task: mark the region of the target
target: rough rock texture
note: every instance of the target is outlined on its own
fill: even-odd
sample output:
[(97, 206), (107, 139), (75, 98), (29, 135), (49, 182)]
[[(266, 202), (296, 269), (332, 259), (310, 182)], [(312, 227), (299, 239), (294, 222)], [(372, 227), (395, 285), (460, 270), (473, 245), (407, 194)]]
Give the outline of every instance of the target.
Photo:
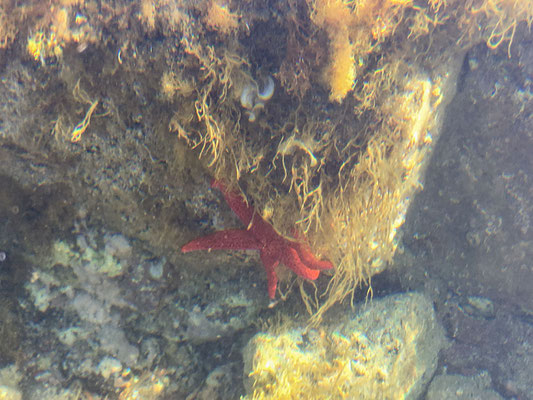
[(476, 376), (468, 377), (460, 375), (441, 375), (435, 376), (431, 383), (426, 396), (426, 400), (470, 400), (474, 399), (491, 400), (503, 400), (503, 397), (490, 388), (491, 382), (490, 376), (485, 372)]
[(531, 220), (533, 213), (533, 134), (533, 78), (531, 66), (533, 61), (532, 41), (527, 39), (512, 45), (512, 59), (503, 51), (493, 52), (483, 46), (475, 47), (467, 54), (461, 75), (457, 95), (449, 107), (441, 139), (436, 147), (433, 159), (428, 169), (424, 190), (416, 199), (405, 223), (404, 252), (396, 257), (397, 275), (404, 289), (422, 288), (435, 300), (438, 317), (442, 319), (448, 335), (452, 340), (452, 347), (445, 352), (444, 362), (450, 373), (475, 374), (486, 369), (490, 374), (496, 390), (502, 395), (525, 399), (533, 398), (533, 379), (529, 371), (533, 362), (533, 333), (531, 325), (533, 313), (533, 263), (533, 238)]
[[(242, 284), (239, 279), (211, 285), (209, 293), (201, 295), (205, 286), (189, 285), (178, 293), (165, 279), (171, 267), (165, 260), (138, 250), (125, 236), (114, 234), (101, 235), (94, 231), (79, 232), (75, 245), (60, 241), (55, 242), (50, 255), (33, 268), (31, 279), (24, 286), (27, 294), (23, 306), (26, 318), (35, 321), (25, 338), (25, 346), (34, 350), (35, 356), (29, 354), (25, 364), (40, 374), (40, 383), (51, 386), (63, 376), (71, 380), (89, 379), (99, 385), (100, 392), (113, 385), (119, 385), (121, 374), (129, 368), (154, 369), (155, 378), (138, 375), (139, 385), (157, 391), (151, 384), (160, 381), (168, 393), (180, 397), (194, 392), (205, 380), (203, 392), (208, 393), (217, 380), (215, 371), (205, 379), (209, 367), (215, 368), (220, 362), (217, 358), (232, 351), (225, 341), (252, 324), (258, 309), (251, 300), (254, 289)], [(156, 368), (164, 357), (169, 372)], [(242, 392), (242, 385), (233, 385), (233, 392)], [(40, 393), (42, 387), (30, 389)]]
[[(383, 90), (392, 75), (409, 78), (401, 68), (387, 75), (388, 61), (403, 53), (391, 36), (379, 45), (369, 36), (375, 56), (355, 58), (358, 70), (357, 91), (365, 95), (365, 114), (354, 117), (350, 111), (364, 100), (352, 97), (343, 104), (328, 104), (322, 71), (330, 56), (327, 33), (313, 30), (305, 4), (320, 3), (347, 7), (347, 1), (228, 2), (231, 10), (242, 4), (241, 30), (230, 35), (203, 28), (202, 7), (217, 7), (220, 1), (2, 1), (0, 26), (17, 14), (21, 23), (17, 38), (0, 44), (0, 95), (0, 252), (6, 256), (0, 264), (0, 368), (14, 364), (22, 380), (0, 381), (0, 397), (56, 400), (82, 394), (95, 398), (158, 396), (164, 388), (166, 398), (212, 397), (214, 392), (233, 400), (243, 393), (239, 352), (259, 314), (277, 312), (290, 318), (303, 311), (295, 290), (272, 310), (267, 309), (266, 278), (256, 255), (219, 252), (182, 256), (178, 248), (189, 239), (224, 228), (241, 226), (218, 192), (209, 189), (208, 157), (198, 162), (202, 135), (220, 126), (212, 139), (216, 144), (223, 132), (238, 147), (245, 145), (243, 189), (256, 189), (250, 198), (268, 214), (286, 210), (256, 182), (277, 174), (280, 193), (301, 190), (284, 178), (293, 166), (309, 167), (335, 179), (345, 160), (330, 160), (337, 151), (364, 151), (362, 135), (390, 122), (411, 123), (404, 119), (390, 120), (390, 111), (401, 111), (390, 98), (418, 100), (416, 88), (391, 86), (393, 97)], [(502, 24), (511, 27), (498, 51), (489, 51), (484, 44), (469, 51), (458, 84), (458, 94), (446, 113), (444, 131), (436, 147), (423, 192), (413, 205), (405, 226), (404, 255), (396, 259), (403, 289), (427, 289), (453, 343), (442, 360), (449, 373), (473, 374), (487, 369), (499, 394), (523, 400), (531, 398), (533, 296), (532, 183), (533, 42), (523, 18), (518, 26), (496, 6), (488, 13), (459, 1), (404, 2), (412, 19), (416, 16), (421, 40), (412, 41), (413, 57), (404, 59), (406, 66), (423, 65), (429, 76), (440, 63), (436, 48), (468, 48), (468, 34), (476, 36), (475, 42)], [(345, 326), (324, 345), (336, 359), (319, 358), (333, 373), (345, 365), (343, 380), (364, 379), (363, 364), (399, 354), (410, 356), (410, 345), (388, 338), (373, 340), (366, 326)], [(240, 84), (268, 73), (276, 78), (276, 96), (253, 125), (239, 103)], [(100, 42), (64, 43), (61, 58), (42, 55), (38, 61), (26, 50), (31, 37), (84, 32), (90, 22), (102, 34)], [(453, 33), (444, 9), (465, 4), (474, 19)], [(96, 100), (92, 121), (79, 142), (71, 142), (72, 134)], [(349, 245), (379, 248), (379, 242), (369, 240), (372, 222), (359, 231), (366, 241), (348, 240)], [(48, 260), (57, 242), (67, 243), (74, 258)], [(306, 100), (296, 98), (287, 76), (308, 82)], [(322, 331), (294, 331), (303, 343), (323, 343)], [(364, 123), (384, 101), (391, 108), (369, 125)], [(413, 333), (411, 324), (388, 330), (404, 339)], [(532, 1), (485, 1), (475, 3), (522, 6)], [(342, 357), (342, 350), (367, 357), (354, 363)], [(439, 97), (438, 82), (432, 91), (424, 77), (427, 99)], [(372, 376), (395, 378), (388, 370), (370, 368)], [(413, 107), (408, 115), (428, 115), (429, 107)], [(392, 27), (376, 13), (379, 30)], [(417, 35), (406, 24), (399, 37)], [(380, 77), (382, 83), (368, 86), (370, 76)], [(320, 143), (334, 144), (335, 152), (326, 152)], [(296, 174), (308, 176), (308, 169), (294, 168)], [(359, 165), (361, 160), (350, 156), (350, 166)], [(388, 322), (377, 313), (376, 326)], [(270, 171), (277, 150), (276, 171)], [(291, 278), (283, 283), (297, 289)], [(345, 31), (333, 25), (330, 33)], [(377, 198), (391, 191), (376, 191)], [(317, 286), (327, 286), (327, 276)]]
[(489, 319), (467, 313), (460, 307), (455, 306), (450, 300), (442, 311), (446, 314), (445, 322), (449, 331), (453, 338), (452, 346), (443, 352), (443, 363), (448, 366), (449, 370), (469, 375), (481, 370), (487, 370), (491, 375), (496, 388), (501, 393), (507, 396), (515, 396), (519, 399), (533, 399), (533, 379), (530, 372), (533, 364), (533, 326), (518, 315), (514, 309), (507, 305), (500, 305), (496, 308), (495, 317)]
[[(408, 218), (404, 242), (406, 253), (425, 260), (417, 264), (419, 273), (426, 268), (434, 276), (447, 280), (457, 294), (485, 296), (533, 310), (531, 287), (533, 283), (533, 267), (529, 261), (533, 258), (533, 240), (531, 220), (533, 213), (533, 187), (530, 182), (533, 174), (533, 117), (533, 77), (521, 63), (507, 57), (505, 52), (493, 54), (483, 46), (478, 46), (468, 53), (459, 84), (457, 95), (447, 111), (443, 136), (436, 147), (433, 159), (428, 171), (424, 190), (416, 200)], [(533, 62), (529, 41), (516, 47), (522, 56)], [(408, 279), (420, 281), (425, 277), (405, 270), (404, 282)]]
[(22, 376), (18, 373), (17, 368), (13, 365), (4, 368), (0, 370), (0, 400), (22, 400), (22, 393), (18, 387), (19, 383), (22, 378)]
[(229, 363), (216, 368), (210, 373), (204, 382), (190, 397), (191, 400), (218, 400), (235, 399), (240, 398), (241, 390), (241, 385), (235, 385), (235, 377), (239, 375), (241, 365), (237, 363)]
[(252, 338), (244, 351), (246, 384), (248, 394), (263, 398), (303, 398), (312, 390), (316, 399), (323, 398), (333, 399), (340, 398), (379, 399), (396, 398), (417, 399), (423, 393), (437, 366), (437, 355), (446, 344), (442, 328), (436, 320), (432, 304), (425, 296), (415, 293), (407, 293), (372, 301), (358, 311), (356, 315), (340, 317), (340, 321), (318, 330), (309, 330), (281, 327), (276, 333), (261, 333)]

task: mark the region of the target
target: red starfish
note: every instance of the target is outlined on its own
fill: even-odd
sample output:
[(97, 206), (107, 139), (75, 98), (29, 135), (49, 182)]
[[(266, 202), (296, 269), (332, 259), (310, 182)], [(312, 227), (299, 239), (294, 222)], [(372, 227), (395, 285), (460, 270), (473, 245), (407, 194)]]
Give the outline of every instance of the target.
[(276, 232), (274, 228), (253, 209), (238, 192), (229, 191), (222, 182), (214, 180), (211, 186), (220, 190), (223, 194), (227, 203), (247, 229), (232, 229), (219, 231), (209, 235), (195, 239), (182, 247), (182, 252), (186, 253), (191, 251), (220, 249), (231, 250), (258, 250), (265, 269), (267, 273), (269, 298), (274, 299), (278, 280), (275, 269), (281, 262), (297, 274), (305, 279), (315, 280), (319, 275), (320, 270), (332, 269), (333, 265), (328, 261), (317, 260), (307, 245), (285, 238)]

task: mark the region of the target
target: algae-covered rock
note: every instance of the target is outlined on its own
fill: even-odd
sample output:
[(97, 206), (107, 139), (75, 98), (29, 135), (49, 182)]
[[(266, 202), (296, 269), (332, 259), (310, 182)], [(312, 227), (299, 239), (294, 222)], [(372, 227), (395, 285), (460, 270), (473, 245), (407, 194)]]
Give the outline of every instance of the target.
[(318, 330), (291, 329), (281, 327), (278, 333), (267, 332), (260, 333), (250, 340), (244, 351), (245, 375), (248, 398), (274, 399), (285, 398), (306, 398), (310, 392), (317, 399), (353, 398), (358, 399), (390, 399), (394, 398), (417, 399), (423, 392), (437, 366), (437, 355), (446, 344), (442, 327), (437, 323), (431, 302), (421, 294), (409, 293), (373, 301), (359, 310), (355, 316), (347, 316), (337, 323)]
[(18, 386), (19, 382), (22, 378), (17, 369), (13, 364), (4, 368), (0, 370), (0, 400), (22, 400), (22, 394)]
[[(316, 306), (315, 323), (330, 309), (389, 266), (397, 248), (401, 248), (401, 229), (411, 203), (424, 182), (425, 169), (440, 135), (445, 108), (454, 95), (466, 51), (484, 40), (490, 49), (507, 46), (511, 56), (533, 20), (532, 0), (426, 1), (371, 0), (361, 1), (328, 0), (276, 2), (185, 0), (46, 1), (0, 1), (0, 156), (3, 173), (30, 194), (37, 187), (47, 200), (20, 209), (20, 216), (39, 215), (42, 228), (61, 226), (67, 233), (75, 213), (142, 243), (174, 264), (187, 262), (175, 248), (217, 224), (205, 172), (242, 190), (261, 216), (285, 237), (306, 237), (317, 256), (329, 259), (336, 267)], [(271, 78), (270, 102), (246, 101), (251, 86), (258, 89)], [(527, 52), (523, 52), (519, 61), (527, 66)], [(526, 90), (515, 99), (528, 99)]]
[(21, 392), (16, 389), (7, 386), (1, 385), (0, 386), (0, 399), (3, 400), (20, 400), (22, 397)]

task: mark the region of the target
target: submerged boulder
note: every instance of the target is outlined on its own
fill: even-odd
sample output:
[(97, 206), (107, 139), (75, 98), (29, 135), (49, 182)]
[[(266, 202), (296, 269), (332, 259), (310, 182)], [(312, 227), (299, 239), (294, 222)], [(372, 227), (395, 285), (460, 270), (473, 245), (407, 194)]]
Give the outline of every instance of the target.
[(354, 315), (347, 315), (337, 322), (318, 329), (293, 328), (281, 327), (275, 331), (259, 333), (250, 340), (244, 351), (244, 369), (248, 398), (305, 398), (312, 392), (315, 399), (328, 398), (386, 399), (395, 398), (416, 399), (423, 393), (437, 366), (438, 353), (446, 344), (443, 329), (436, 320), (432, 304), (425, 296), (417, 293), (406, 293), (373, 301), (363, 307)]

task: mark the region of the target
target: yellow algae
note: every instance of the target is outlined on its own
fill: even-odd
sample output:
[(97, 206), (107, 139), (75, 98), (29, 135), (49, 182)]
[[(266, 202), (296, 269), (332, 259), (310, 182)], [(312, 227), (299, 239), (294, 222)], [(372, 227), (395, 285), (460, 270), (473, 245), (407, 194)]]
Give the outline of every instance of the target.
[(155, 19), (156, 11), (154, 1), (150, 0), (140, 0), (140, 14), (139, 19), (143, 22), (149, 31), (153, 31), (156, 27), (156, 23)]
[[(336, 267), (317, 311), (315, 302), (309, 309), (315, 313), (314, 322), (318, 322), (325, 311), (335, 303), (352, 295), (361, 285), (370, 283), (373, 275), (387, 268), (398, 246), (403, 222), (412, 198), (422, 185), (424, 168), (439, 131), (439, 126), (464, 49), (491, 36), (490, 44), (494, 47), (501, 26), (506, 38), (511, 39), (513, 20), (529, 22), (528, 8), (532, 4), (503, 7), (495, 0), (478, 2), (474, 8), (458, 2), (435, 0), (415, 3), (409, 0), (352, 1), (334, 0), (308, 0), (306, 8), (287, 5), (290, 11), (276, 28), (288, 27), (286, 63), (280, 76), (281, 93), (290, 97), (282, 106), (270, 104), (253, 128), (246, 121), (238, 100), (243, 87), (254, 78), (249, 58), (251, 49), (229, 32), (236, 32), (240, 20), (247, 21), (247, 34), (253, 35), (253, 17), (230, 2), (208, 0), (192, 7), (203, 16), (199, 21), (203, 27), (179, 25), (185, 57), (161, 76), (160, 90), (164, 98), (177, 104), (168, 126), (204, 159), (214, 176), (234, 183), (241, 178), (248, 195), (261, 214), (267, 216), (278, 231), (290, 237), (295, 226), (307, 235), (315, 252), (333, 261)], [(221, 33), (215, 36), (222, 46), (207, 40), (203, 30)], [(161, 1), (154, 11), (156, 20), (161, 21), (165, 12)], [(327, 87), (327, 98), (322, 98), (317, 88), (321, 84)], [(328, 101), (334, 103), (330, 112), (323, 112)], [(305, 98), (307, 92), (315, 104)], [(429, 53), (422, 57), (420, 48)]]
[(375, 51), (378, 45), (392, 34), (401, 21), (405, 10), (412, 2), (408, 0), (388, 0), (379, 2), (368, 0), (355, 2), (342, 0), (317, 0), (313, 3), (313, 12), (311, 18), (316, 25), (327, 32), (330, 46), (328, 67), (324, 70), (324, 78), (330, 89), (330, 101), (341, 102), (353, 87), (356, 77), (356, 64), (363, 66), (368, 55)]
[[(422, 184), (425, 165), (439, 134), (439, 126), (463, 52), (482, 41), (492, 48), (507, 46), (511, 54), (514, 36), (533, 19), (533, 1), (489, 0), (466, 2), (447, 0), (312, 0), (284, 3), (283, 10), (270, 19), (251, 2), (204, 0), (196, 2), (161, 0), (137, 0), (130, 5), (107, 3), (98, 14), (89, 2), (60, 0), (38, 5), (31, 2), (25, 8), (0, 6), (1, 45), (13, 43), (12, 27), (24, 20), (24, 36), (20, 38), (30, 57), (45, 64), (49, 56), (64, 62), (63, 52), (74, 43), (73, 60), (88, 42), (105, 57), (109, 72), (83, 71), (95, 87), (109, 81), (112, 74), (125, 73), (159, 92), (158, 100), (164, 99), (161, 122), (177, 135), (169, 140), (180, 139), (205, 161), (204, 167), (217, 178), (241, 185), (258, 211), (283, 235), (292, 236), (295, 228), (306, 235), (315, 253), (332, 261), (336, 266), (329, 282), (320, 279), (316, 287), (323, 293), (315, 321), (334, 303), (350, 297), (361, 285), (370, 283), (373, 275), (387, 268), (397, 248), (402, 224), (413, 197)], [(276, 92), (253, 125), (238, 101), (246, 84), (270, 73), (276, 80)], [(96, 106), (94, 97), (83, 101), (85, 117), (73, 133), (84, 133)], [(78, 123), (64, 116), (74, 113), (70, 110), (57, 117), (56, 129)], [(162, 40), (145, 47), (147, 33)]]
[(316, 24), (322, 27), (327, 27), (328, 30), (333, 31), (337, 29), (343, 30), (351, 23), (352, 15), (352, 10), (349, 5), (349, 2), (342, 0), (316, 0), (313, 5), (313, 13), (312, 18)]
[(211, 0), (205, 18), (206, 25), (211, 29), (226, 35), (237, 30), (239, 18), (238, 14), (231, 12), (227, 3), (219, 0)]
[(188, 96), (194, 93), (194, 83), (189, 79), (184, 78), (182, 73), (177, 74), (172, 71), (167, 71), (163, 73), (161, 80), (161, 92), (166, 99), (170, 101), (174, 99), (174, 97), (178, 95), (183, 96)]
[(14, 364), (6, 366), (0, 370), (0, 400), (19, 400), (23, 399), (22, 392), (19, 387), (21, 381), (24, 375), (18, 371), (16, 366)]
[(71, 137), (71, 142), (77, 142), (81, 139), (81, 135), (85, 132), (90, 123), (91, 117), (98, 104), (98, 100), (95, 100), (90, 106), (85, 115), (82, 121), (76, 125), (72, 132)]
[(478, 6), (472, 6), (471, 12), (475, 19), (476, 14), (483, 13), (488, 20), (485, 32), (489, 32), (486, 40), (487, 46), (494, 49), (498, 47), (502, 42), (508, 41), (508, 52), (510, 57), (511, 47), (518, 23), (525, 20), (530, 27), (533, 20), (533, 2), (529, 0), (525, 0), (519, 2), (511, 0), (485, 0)]
[(352, 89), (355, 82), (356, 74), (352, 45), (347, 34), (345, 35), (339, 34), (334, 37), (331, 44), (332, 48), (332, 62), (326, 70), (324, 79), (328, 82), (330, 87), (330, 100), (340, 102), (344, 99), (347, 93)]
[(77, 43), (79, 51), (83, 51), (89, 43), (96, 43), (99, 39), (99, 33), (94, 30), (88, 19), (84, 16), (74, 11), (77, 2), (70, 1), (66, 2), (61, 2), (64, 6), (51, 5), (49, 9), (45, 11), (42, 21), (36, 22), (34, 32), (27, 39), (27, 43), (26, 48), (28, 52), (35, 60), (40, 60), (44, 65), (46, 58), (51, 57), (57, 59), (61, 59), (65, 47), (70, 43)]
[(34, 34), (35, 35), (29, 37), (28, 40), (27, 46), (27, 50), (30, 54), (35, 60), (39, 60), (39, 57), (40, 59), (43, 48), (43, 36), (44, 36), (43, 32), (38, 32)]
[(168, 100), (172, 100), (174, 96), (178, 90), (178, 85), (179, 83), (176, 78), (175, 74), (167, 70), (163, 75), (161, 79), (161, 91), (164, 97)]
[(14, 14), (12, 10), (11, 10), (3, 4), (0, 3), (0, 48), (5, 48), (13, 42), (16, 37), (18, 29), (17, 24), (19, 21), (20, 15)]
[(375, 303), (352, 320), (346, 317), (340, 317), (340, 321), (334, 325), (316, 329), (305, 330), (282, 325), (270, 331), (258, 334), (249, 342), (244, 351), (245, 373), (245, 383), (248, 395), (244, 399), (292, 399), (309, 398), (309, 392), (315, 399), (396, 399), (415, 398), (423, 392), (425, 384), (436, 367), (437, 355), (445, 342), (442, 330), (436, 323), (430, 302), (419, 295), (407, 295), (390, 297)]
[(59, 8), (53, 11), (52, 16), (52, 22), (51, 31), (57, 35), (62, 41), (70, 35), (68, 31), (69, 27), (69, 11), (65, 8)]
[(70, 7), (82, 4), (86, 0), (59, 0), (59, 3), (63, 6)]
[(312, 18), (315, 23), (327, 31), (331, 45), (330, 52), (330, 59), (328, 67), (324, 70), (324, 81), (329, 85), (330, 91), (330, 100), (333, 101), (341, 102), (354, 85), (356, 74), (354, 61), (353, 46), (350, 40), (348, 28), (351, 23), (352, 17), (351, 8), (342, 0), (317, 0), (314, 4), (314, 8)]
[(346, 180), (329, 199), (321, 216), (323, 230), (331, 243), (328, 255), (335, 260), (337, 268), (327, 288), (328, 295), (320, 311), (314, 316), (314, 321), (318, 321), (322, 312), (351, 293), (363, 283), (370, 284), (372, 276), (384, 269), (392, 259), (398, 244), (397, 233), (404, 220), (410, 200), (420, 188), (419, 181), (422, 177), (425, 156), (430, 147), (423, 139), (429, 130), (438, 125), (434, 105), (436, 100), (432, 93), (433, 84), (426, 77), (420, 76), (406, 82), (403, 91), (390, 99), (383, 109), (389, 110), (389, 120), (368, 144), (366, 150), (360, 155), (358, 164), (348, 168)]
[(50, 32), (47, 36), (41, 31), (40, 31), (31, 36), (28, 38), (27, 47), (27, 51), (36, 61), (40, 60), (43, 64), (46, 57), (53, 56), (57, 58), (61, 57), (63, 50), (62, 45), (57, 36), (54, 32)]
[[(256, 2), (137, 0), (130, 2), (104, 2), (97, 11), (94, 2), (67, 0), (29, 1), (22, 10), (15, 1), (11, 10), (0, 4), (0, 48), (16, 43), (36, 64), (29, 73), (37, 72), (36, 90), (46, 73), (60, 73), (59, 85), (47, 85), (44, 89), (63, 85), (69, 91), (79, 77), (90, 95), (78, 89), (72, 96), (52, 98), (59, 105), (45, 104), (54, 111), (55, 133), (66, 131), (73, 142), (85, 135), (98, 106), (118, 110), (112, 115), (123, 139), (115, 141), (115, 129), (95, 139), (95, 150), (109, 136), (118, 155), (146, 143), (147, 154), (141, 154), (142, 173), (130, 177), (116, 176), (109, 189), (123, 203), (116, 214), (129, 217), (118, 223), (143, 226), (140, 236), (161, 251), (172, 240), (169, 253), (175, 253), (176, 243), (183, 243), (182, 222), (191, 218), (168, 209), (192, 210), (199, 200), (173, 199), (176, 187), (170, 184), (158, 194), (148, 181), (151, 167), (179, 182), (194, 178), (197, 190), (206, 189), (200, 183), (208, 173), (233, 185), (238, 183), (255, 209), (286, 237), (305, 236), (316, 256), (333, 261), (336, 269), (324, 272), (312, 286), (287, 273), (288, 287), (299, 289), (315, 325), (327, 310), (340, 301), (351, 300), (358, 290), (368, 291), (374, 275), (388, 268), (401, 241), (401, 229), (416, 192), (422, 187), (425, 167), (439, 135), (440, 125), (464, 51), (483, 41), (490, 48), (514, 53), (518, 36), (532, 18), (532, 1), (484, 0), (465, 2), (450, 0), (407, 1), (397, 0), (318, 0), (279, 2), (280, 10), (265, 13)], [(406, 324), (398, 364), (386, 365), (378, 361), (386, 353), (360, 329), (351, 332), (318, 330), (310, 340), (317, 349), (305, 349), (305, 335), (265, 333), (257, 338), (266, 353), (257, 356), (250, 378), (254, 380), (257, 398), (305, 397), (310, 390), (330, 398), (364, 398), (363, 380), (392, 398), (408, 391), (418, 370), (408, 362), (413, 352), (411, 344), (420, 333), (414, 325)], [(142, 394), (147, 398), (161, 396), (168, 381), (156, 373), (133, 372), (116, 383), (116, 395), (126, 400)], [(276, 93), (252, 125), (239, 101), (245, 85), (268, 75), (275, 77)], [(144, 219), (135, 219), (135, 202), (123, 201), (119, 186), (138, 181)], [(111, 258), (101, 258), (101, 273), (115, 277), (127, 271)], [(60, 160), (76, 160), (72, 149), (85, 157), (91, 146), (72, 146), (68, 142)], [(172, 215), (164, 229), (153, 235), (151, 218)], [(283, 290), (283, 300), (294, 302), (294, 292)], [(49, 131), (54, 121), (38, 121)], [(200, 156), (205, 164), (190, 162), (193, 156)], [(392, 354), (401, 346), (388, 342)], [(83, 43), (94, 44), (84, 53)], [(62, 145), (60, 140), (48, 142), (53, 146)], [(83, 163), (70, 171), (83, 171)]]
[(115, 387), (121, 389), (118, 398), (120, 400), (135, 400), (139, 399), (146, 400), (157, 400), (164, 394), (164, 390), (169, 386), (170, 381), (165, 370), (159, 369), (153, 372), (145, 371), (138, 376), (133, 374), (128, 368), (115, 381)]
[(82, 134), (85, 132), (89, 125), (93, 114), (95, 110), (99, 103), (99, 99), (91, 100), (91, 99), (86, 91), (81, 88), (80, 84), (80, 80), (78, 80), (73, 90), (72, 94), (76, 100), (90, 105), (84, 117), (73, 129), (71, 133), (71, 142), (78, 142), (81, 138)]

